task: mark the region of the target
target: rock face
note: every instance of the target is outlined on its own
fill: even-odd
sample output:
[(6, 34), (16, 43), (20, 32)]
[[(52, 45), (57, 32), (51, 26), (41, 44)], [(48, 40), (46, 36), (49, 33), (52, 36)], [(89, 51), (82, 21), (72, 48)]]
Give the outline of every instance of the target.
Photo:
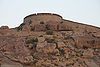
[(27, 16), (24, 18), (24, 22), (19, 26), (15, 28), (9, 28), (8, 26), (4, 26), (0, 27), (0, 63), (1, 67), (100, 67), (100, 28), (94, 26), (88, 25), (83, 24), (67, 20), (64, 20), (60, 15), (48, 13), (37, 13), (39, 14), (34, 14)]

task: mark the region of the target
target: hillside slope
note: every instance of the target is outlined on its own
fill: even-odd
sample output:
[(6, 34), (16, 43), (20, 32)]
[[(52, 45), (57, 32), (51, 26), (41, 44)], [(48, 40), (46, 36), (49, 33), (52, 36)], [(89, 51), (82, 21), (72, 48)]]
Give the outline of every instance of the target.
[(100, 28), (94, 26), (83, 24), (76, 22), (71, 21), (63, 19), (60, 15), (48, 13), (39, 13), (37, 14), (32, 14), (28, 16), (25, 17), (23, 23), (19, 26), (15, 28), (9, 28), (8, 26), (4, 26), (0, 27), (0, 63), (1, 67), (40, 67), (100, 67)]

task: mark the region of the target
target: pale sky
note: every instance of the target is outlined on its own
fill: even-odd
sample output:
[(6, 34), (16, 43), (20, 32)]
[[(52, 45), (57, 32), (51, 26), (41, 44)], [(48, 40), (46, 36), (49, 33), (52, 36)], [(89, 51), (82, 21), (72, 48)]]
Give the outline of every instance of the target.
[(62, 16), (63, 16), (64, 19), (75, 21), (79, 21), (78, 22), (92, 25), (100, 27), (100, 0), (0, 0), (0, 26), (4, 25), (8, 25), (10, 27), (16, 27), (20, 25), (23, 21), (23, 18), (28, 15), (35, 13), (39, 13), (43, 12), (56, 13)]

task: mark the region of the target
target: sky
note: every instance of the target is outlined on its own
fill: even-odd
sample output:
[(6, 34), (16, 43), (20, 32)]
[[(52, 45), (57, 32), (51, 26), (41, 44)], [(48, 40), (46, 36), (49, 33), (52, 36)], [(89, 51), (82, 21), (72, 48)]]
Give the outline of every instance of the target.
[(100, 0), (0, 0), (0, 26), (4, 26), (6, 25), (10, 27), (11, 28), (19, 26), (22, 22), (23, 24), (23, 18), (28, 15), (36, 13), (55, 13), (60, 15), (65, 19), (81, 23), (92, 25), (100, 27)]

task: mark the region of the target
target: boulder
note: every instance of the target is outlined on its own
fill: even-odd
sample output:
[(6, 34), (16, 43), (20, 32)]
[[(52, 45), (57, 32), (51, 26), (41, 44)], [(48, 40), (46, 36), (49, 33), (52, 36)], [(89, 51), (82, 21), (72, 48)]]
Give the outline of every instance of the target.
[(58, 48), (62, 48), (66, 46), (64, 43), (65, 42), (57, 42), (57, 44)]

